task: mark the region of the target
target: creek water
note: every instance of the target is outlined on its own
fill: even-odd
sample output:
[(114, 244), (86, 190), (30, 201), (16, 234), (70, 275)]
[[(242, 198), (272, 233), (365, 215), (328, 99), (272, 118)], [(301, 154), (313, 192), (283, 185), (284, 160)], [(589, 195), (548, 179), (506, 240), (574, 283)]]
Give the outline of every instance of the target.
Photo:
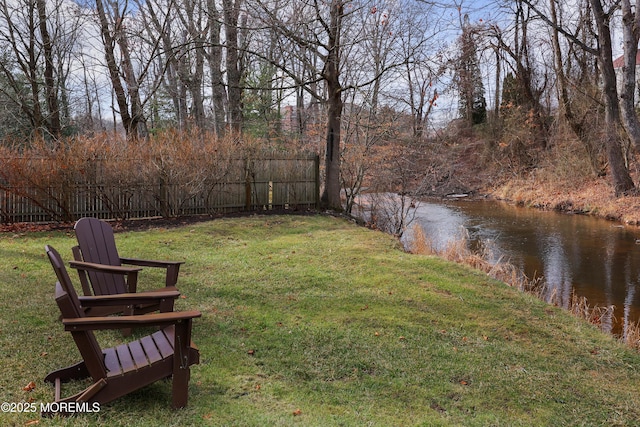
[(491, 262), (506, 261), (517, 267), (529, 278), (542, 278), (547, 285), (549, 293), (554, 292), (561, 306), (567, 307), (573, 292), (582, 297), (586, 297), (590, 306), (615, 307), (612, 318), (602, 320), (604, 329), (617, 334), (624, 330), (626, 324), (638, 322), (640, 318), (640, 273), (640, 228), (623, 226), (616, 223), (592, 217), (517, 207), (494, 201), (466, 201), (420, 202), (411, 213), (414, 225), (419, 225), (436, 250), (443, 250), (451, 242), (460, 238), (462, 230), (468, 237), (468, 245), (490, 247)]

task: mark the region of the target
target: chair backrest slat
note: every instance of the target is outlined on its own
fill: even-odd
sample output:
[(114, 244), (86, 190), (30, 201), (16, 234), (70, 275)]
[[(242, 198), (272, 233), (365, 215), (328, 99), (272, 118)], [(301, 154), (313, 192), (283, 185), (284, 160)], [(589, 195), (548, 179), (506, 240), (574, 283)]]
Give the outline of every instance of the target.
[[(109, 224), (96, 218), (80, 218), (74, 227), (78, 243), (82, 257), (82, 261), (100, 264), (116, 266), (121, 266), (120, 258), (116, 246), (113, 230)], [(114, 274), (95, 272), (88, 272), (89, 277), (93, 290), (96, 295), (108, 295), (127, 292), (127, 287), (123, 276)]]

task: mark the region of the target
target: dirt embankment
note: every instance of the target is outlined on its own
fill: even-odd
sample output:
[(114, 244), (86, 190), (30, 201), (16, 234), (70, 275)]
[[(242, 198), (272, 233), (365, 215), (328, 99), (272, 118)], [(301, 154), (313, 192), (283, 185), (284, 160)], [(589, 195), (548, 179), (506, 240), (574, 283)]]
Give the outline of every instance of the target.
[[(579, 173), (566, 172), (557, 173), (557, 153), (549, 153), (547, 159), (542, 159), (536, 166), (527, 168), (517, 168), (503, 159), (490, 159), (486, 154), (485, 144), (480, 141), (465, 140), (458, 144), (435, 148), (429, 154), (429, 161), (425, 167), (427, 171), (427, 177), (418, 189), (418, 195), (425, 197), (445, 197), (454, 194), (466, 194), (470, 197), (498, 199), (522, 206), (550, 210), (555, 210), (575, 214), (591, 215), (630, 225), (640, 226), (640, 195), (616, 197), (609, 176), (597, 177), (583, 171)], [(632, 175), (640, 190), (640, 170), (634, 169)], [(640, 166), (640, 157), (634, 163)], [(567, 158), (566, 163), (570, 164), (571, 160)]]

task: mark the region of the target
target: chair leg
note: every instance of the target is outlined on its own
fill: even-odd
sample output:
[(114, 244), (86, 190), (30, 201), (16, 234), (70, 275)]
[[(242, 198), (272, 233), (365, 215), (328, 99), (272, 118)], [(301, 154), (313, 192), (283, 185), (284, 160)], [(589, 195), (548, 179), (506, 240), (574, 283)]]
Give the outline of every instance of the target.
[[(94, 396), (107, 385), (107, 381), (103, 378), (94, 383), (84, 390), (72, 396), (62, 399), (61, 398), (61, 387), (59, 378), (56, 378), (55, 383), (56, 387), (55, 396), (55, 403), (78, 402), (88, 402), (92, 401), (92, 397)], [(55, 409), (61, 409), (57, 405), (52, 407), (48, 410), (44, 410), (41, 414), (42, 417), (52, 417), (57, 415), (62, 416), (70, 416), (75, 414), (63, 410), (54, 412)]]
[(188, 399), (188, 385), (190, 377), (189, 356), (190, 352), (189, 350), (191, 326), (191, 320), (179, 322), (175, 327), (173, 365), (172, 392), (172, 407), (176, 409), (186, 407)]
[(188, 401), (188, 386), (190, 374), (190, 370), (187, 366), (187, 368), (181, 368), (178, 373), (174, 373), (172, 381), (172, 407), (177, 410), (186, 406)]
[[(127, 316), (131, 316), (135, 314), (135, 307), (132, 305), (130, 305), (125, 307), (123, 311), (123, 315)], [(121, 330), (121, 332), (124, 337), (128, 337), (131, 336), (132, 332), (132, 328), (125, 328)]]

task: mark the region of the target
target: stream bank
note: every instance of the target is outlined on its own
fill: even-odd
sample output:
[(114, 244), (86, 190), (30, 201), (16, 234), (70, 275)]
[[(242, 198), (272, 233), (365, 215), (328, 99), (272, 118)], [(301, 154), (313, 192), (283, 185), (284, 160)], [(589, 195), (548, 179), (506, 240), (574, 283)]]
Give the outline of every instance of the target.
[(566, 157), (566, 153), (556, 153), (553, 149), (541, 155), (538, 166), (518, 169), (505, 165), (504, 159), (488, 159), (484, 142), (480, 140), (464, 140), (457, 143), (429, 147), (425, 156), (429, 162), (424, 161), (425, 175), (412, 192), (417, 198), (444, 199), (453, 194), (467, 194), (469, 199), (491, 199), (506, 202), (517, 206), (594, 216), (632, 226), (640, 226), (640, 157), (631, 163), (639, 166), (631, 170), (631, 174), (638, 187), (638, 194), (621, 197), (616, 197), (609, 176), (596, 176), (581, 168), (579, 159)]

